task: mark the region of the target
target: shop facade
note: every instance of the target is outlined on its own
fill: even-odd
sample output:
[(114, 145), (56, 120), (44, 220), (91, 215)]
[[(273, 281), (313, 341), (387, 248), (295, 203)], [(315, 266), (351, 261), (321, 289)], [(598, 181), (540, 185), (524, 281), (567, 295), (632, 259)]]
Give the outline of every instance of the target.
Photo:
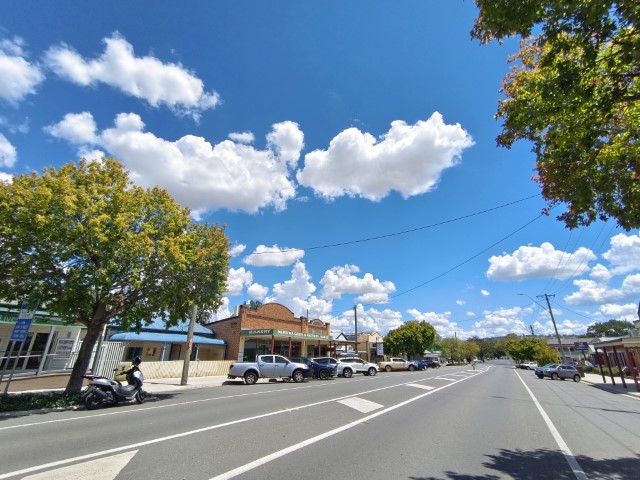
[(224, 340), (227, 345), (226, 355), (225, 359), (237, 361), (254, 361), (257, 355), (274, 353), (289, 357), (301, 356), (314, 357), (335, 355), (337, 342), (330, 336), (330, 325), (318, 319), (310, 320), (303, 316), (297, 317), (285, 306), (275, 303), (271, 303), (252, 308), (246, 305), (241, 305), (231, 317), (210, 323), (206, 326), (216, 332), (216, 338)]

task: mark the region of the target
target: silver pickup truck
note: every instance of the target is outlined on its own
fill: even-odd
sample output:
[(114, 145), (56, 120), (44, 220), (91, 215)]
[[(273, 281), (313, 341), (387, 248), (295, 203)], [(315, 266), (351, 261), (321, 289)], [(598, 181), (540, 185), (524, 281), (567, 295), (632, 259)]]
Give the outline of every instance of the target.
[(249, 385), (255, 384), (259, 378), (280, 378), (286, 381), (291, 380), (297, 383), (302, 382), (313, 374), (307, 364), (295, 363), (280, 355), (258, 355), (255, 362), (240, 362), (231, 364), (229, 368), (228, 377), (230, 379), (243, 378), (245, 383)]

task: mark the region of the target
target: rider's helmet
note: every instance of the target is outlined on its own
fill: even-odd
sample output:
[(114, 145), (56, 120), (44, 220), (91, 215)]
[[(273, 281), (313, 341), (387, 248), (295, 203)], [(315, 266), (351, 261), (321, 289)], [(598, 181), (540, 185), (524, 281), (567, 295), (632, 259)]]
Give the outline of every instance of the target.
[(142, 361), (142, 360), (141, 356), (137, 355), (139, 356), (135, 356), (132, 362), (133, 365), (135, 366), (139, 366)]

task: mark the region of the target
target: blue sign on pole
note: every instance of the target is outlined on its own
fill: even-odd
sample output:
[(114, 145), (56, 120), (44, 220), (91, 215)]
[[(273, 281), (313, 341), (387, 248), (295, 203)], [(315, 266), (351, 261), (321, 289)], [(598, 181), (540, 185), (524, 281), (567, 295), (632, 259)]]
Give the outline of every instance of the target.
[(11, 341), (17, 341), (21, 342), (25, 341), (27, 335), (31, 325), (33, 319), (18, 319), (15, 324), (10, 338)]

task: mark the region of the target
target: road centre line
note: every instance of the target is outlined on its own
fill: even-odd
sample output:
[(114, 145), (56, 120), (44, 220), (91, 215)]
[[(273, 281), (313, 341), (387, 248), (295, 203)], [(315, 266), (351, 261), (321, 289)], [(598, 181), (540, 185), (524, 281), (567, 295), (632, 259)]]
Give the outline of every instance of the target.
[(432, 394), (473, 377), (466, 377), (449, 384), (445, 385), (412, 398), (390, 407), (385, 408), (365, 417), (306, 440), (258, 459), (252, 462), (211, 478), (210, 480), (228, 480), (266, 464), (270, 462), (325, 439), (333, 436), (359, 425), (366, 423), (379, 416), (390, 412), (407, 405)]
[(575, 457), (554, 425), (549, 417), (540, 404), (537, 399), (521, 377), (517, 371), (515, 373), (529, 394), (541, 415), (569, 465), (577, 480), (588, 480), (587, 476), (577, 461)]
[[(361, 395), (403, 386), (414, 382), (407, 382), (399, 384), (378, 388), (356, 394), (342, 396), (305, 405), (278, 410), (268, 413), (222, 423), (154, 439), (114, 448), (47, 463), (10, 472), (4, 474), (0, 474), (0, 480), (30, 473), (81, 461), (122, 452), (150, 445), (226, 427), (269, 417), (285, 413), (292, 412)], [(455, 383), (451, 383), (417, 396), (398, 405), (402, 406), (415, 400), (434, 393), (451, 386)], [(395, 407), (390, 407), (365, 418), (373, 418), (380, 414), (393, 410)], [(362, 423), (364, 419), (355, 421), (349, 425), (353, 426)], [(457, 383), (472, 377), (468, 377), (455, 381)], [(219, 477), (222, 478), (233, 478), (231, 477)]]

